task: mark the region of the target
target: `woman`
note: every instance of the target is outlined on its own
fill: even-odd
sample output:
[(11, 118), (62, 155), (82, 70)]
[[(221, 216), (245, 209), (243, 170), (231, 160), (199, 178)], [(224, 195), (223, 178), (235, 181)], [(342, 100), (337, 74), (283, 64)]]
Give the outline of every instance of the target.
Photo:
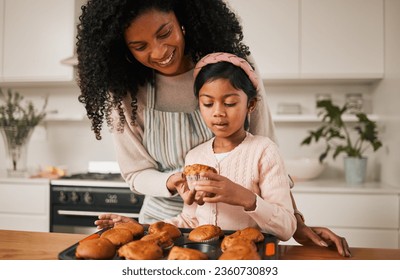
[[(249, 48), (242, 42), (243, 37), (241, 25), (236, 17), (221, 0), (122, 0), (114, 1), (98, 0), (88, 2), (82, 9), (81, 22), (78, 27), (77, 44), (78, 62), (78, 81), (81, 91), (79, 101), (84, 104), (94, 132), (97, 139), (101, 139), (101, 132), (104, 120), (112, 130), (116, 153), (122, 175), (133, 191), (147, 195), (141, 213), (140, 222), (149, 223), (177, 215), (182, 210), (182, 200), (175, 194), (183, 180), (176, 180), (176, 186), (166, 188), (166, 182), (170, 176), (180, 170), (184, 164), (184, 157), (190, 149), (210, 139), (213, 135), (201, 119), (193, 89), (193, 66), (200, 58), (211, 52), (223, 51), (235, 54), (240, 57), (250, 56)], [(258, 135), (264, 135), (274, 139), (274, 129), (265, 97), (265, 89), (261, 86), (259, 92), (261, 100), (250, 118), (250, 133)], [(317, 234), (297, 217), (300, 231), (296, 231), (297, 239), (307, 242), (334, 242), (339, 252), (345, 255), (349, 254), (346, 240), (323, 228)]]

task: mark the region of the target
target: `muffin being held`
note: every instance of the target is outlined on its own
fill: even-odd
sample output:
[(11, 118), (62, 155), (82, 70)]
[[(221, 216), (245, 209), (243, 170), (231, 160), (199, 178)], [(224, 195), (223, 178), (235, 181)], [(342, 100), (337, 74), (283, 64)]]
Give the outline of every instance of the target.
[(217, 170), (213, 167), (201, 164), (194, 164), (192, 165), (188, 165), (184, 167), (183, 174), (185, 175), (188, 185), (189, 189), (193, 189), (194, 187), (193, 182), (201, 180), (208, 180), (208, 178), (200, 175), (201, 173), (210, 172), (217, 174), (218, 174)]

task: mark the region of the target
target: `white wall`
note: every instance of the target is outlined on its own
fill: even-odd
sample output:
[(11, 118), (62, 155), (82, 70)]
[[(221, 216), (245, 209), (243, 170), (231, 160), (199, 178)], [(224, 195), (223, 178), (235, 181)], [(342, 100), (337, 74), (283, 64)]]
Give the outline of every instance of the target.
[[(372, 84), (352, 83), (325, 83), (313, 84), (266, 85), (271, 114), (277, 114), (278, 110), (278, 104), (284, 102), (297, 103), (301, 104), (302, 114), (311, 114), (315, 113), (316, 95), (319, 93), (327, 93), (331, 95), (333, 102), (339, 105), (344, 105), (346, 93), (358, 92), (363, 94), (365, 113), (374, 113), (374, 104), (372, 104), (373, 97), (371, 93)], [(320, 125), (319, 123), (283, 122), (275, 122), (277, 139), (284, 158), (305, 157), (318, 157), (325, 148), (323, 142), (306, 146), (299, 145), (307, 135), (309, 130), (314, 130)], [(321, 176), (326, 179), (335, 178), (344, 178), (343, 165), (343, 156), (339, 155), (334, 161), (330, 155), (326, 160), (328, 166)], [(368, 165), (367, 180), (372, 181), (379, 181), (380, 175), (380, 165), (378, 158), (381, 151), (374, 153), (369, 149), (366, 154), (369, 158)]]
[(384, 151), (381, 162), (382, 166), (381, 173), (381, 180), (386, 183), (400, 188), (400, 109), (400, 28), (400, 1), (396, 0), (385, 0), (385, 78), (373, 89), (375, 111), (384, 118), (384, 136), (383, 140), (384, 144)]
[[(84, 105), (78, 102), (78, 96), (80, 92), (78, 86), (53, 86), (51, 87), (28, 87), (12, 88), (25, 96), (25, 99), (33, 100), (39, 106), (43, 105), (43, 96), (49, 96), (48, 106), (47, 109), (49, 117), (85, 118), (81, 121), (47, 121), (36, 127), (28, 147), (28, 166), (33, 173), (48, 166), (65, 166), (70, 173), (87, 171), (88, 162), (92, 160), (115, 160), (114, 150), (110, 134), (106, 128), (102, 133), (103, 139), (100, 141), (96, 140), (94, 134), (91, 130), (90, 123), (85, 116)], [(0, 139), (0, 170), (6, 170), (4, 145)]]

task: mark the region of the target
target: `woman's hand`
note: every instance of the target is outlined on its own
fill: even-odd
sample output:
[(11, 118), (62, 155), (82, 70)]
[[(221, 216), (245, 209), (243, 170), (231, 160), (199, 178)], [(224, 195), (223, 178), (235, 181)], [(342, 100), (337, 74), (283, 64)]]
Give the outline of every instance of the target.
[(333, 232), (327, 228), (323, 227), (308, 227), (304, 222), (297, 220), (297, 228), (295, 234), (294, 232), (293, 238), (299, 243), (303, 245), (315, 245), (327, 247), (332, 246), (336, 246), (338, 253), (343, 256), (347, 257), (351, 257), (351, 253), (347, 242), (345, 238), (337, 235)]
[(191, 205), (194, 201), (195, 191), (188, 188), (187, 182), (185, 177), (181, 171), (170, 176), (167, 181), (167, 188), (171, 191), (169, 192), (176, 191), (181, 196), (185, 204)]
[(195, 182), (195, 187), (196, 193), (204, 193), (200, 198), (197, 194), (196, 197), (196, 201), (212, 203), (223, 202), (232, 205), (243, 206), (246, 211), (250, 211), (255, 209), (256, 205), (256, 195), (252, 192), (244, 187), (233, 182), (227, 178), (223, 176), (210, 172), (208, 172), (201, 175), (208, 178), (208, 180), (201, 180)]
[(134, 220), (128, 217), (123, 216), (116, 214), (108, 213), (106, 214), (102, 214), (98, 216), (99, 220), (97, 220), (93, 223), (97, 226), (97, 229), (101, 229), (113, 227), (116, 224), (120, 223), (135, 222)]

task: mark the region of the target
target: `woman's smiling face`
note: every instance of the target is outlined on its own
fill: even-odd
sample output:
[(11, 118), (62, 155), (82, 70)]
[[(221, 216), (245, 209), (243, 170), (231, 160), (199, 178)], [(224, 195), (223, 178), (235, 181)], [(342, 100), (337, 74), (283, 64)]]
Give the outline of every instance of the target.
[(137, 61), (146, 66), (153, 69), (165, 75), (178, 75), (190, 70), (191, 64), (188, 58), (184, 56), (185, 44), (184, 34), (174, 13), (172, 12), (164, 12), (152, 9), (145, 12), (134, 19), (124, 33), (124, 37), (128, 48)]
[(206, 124), (216, 136), (216, 137), (227, 138), (245, 133), (244, 124), (246, 118), (249, 111), (247, 94), (242, 91), (233, 87), (228, 79), (219, 78), (205, 83), (203, 85), (199, 91), (199, 101), (200, 111)]

